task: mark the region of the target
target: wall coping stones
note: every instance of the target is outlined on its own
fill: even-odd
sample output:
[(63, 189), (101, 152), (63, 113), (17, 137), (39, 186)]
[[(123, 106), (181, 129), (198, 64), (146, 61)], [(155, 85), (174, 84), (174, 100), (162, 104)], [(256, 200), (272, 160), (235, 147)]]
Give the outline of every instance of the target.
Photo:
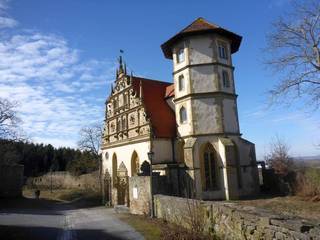
[(313, 222), (297, 217), (293, 217), (285, 215), (277, 214), (271, 211), (251, 206), (242, 206), (236, 203), (212, 201), (203, 201), (163, 195), (154, 195), (155, 212), (157, 217), (164, 218), (168, 221), (188, 227), (190, 227), (188, 212), (186, 209), (190, 208), (189, 203), (195, 203), (203, 212), (203, 218), (204, 230), (209, 233), (225, 239), (299, 239), (320, 240), (320, 222)]

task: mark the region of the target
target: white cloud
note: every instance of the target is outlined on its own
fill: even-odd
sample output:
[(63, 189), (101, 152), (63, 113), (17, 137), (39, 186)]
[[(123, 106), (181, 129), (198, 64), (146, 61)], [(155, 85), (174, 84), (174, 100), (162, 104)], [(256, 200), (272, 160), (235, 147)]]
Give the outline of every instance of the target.
[(11, 18), (7, 17), (0, 16), (0, 28), (12, 28), (18, 25), (18, 22), (15, 20)]
[[(72, 48), (64, 38), (56, 35), (20, 29), (19, 34), (6, 35), (0, 35), (0, 96), (19, 102), (20, 117), (23, 121), (23, 129), (34, 141), (51, 143), (56, 146), (75, 146), (80, 128), (85, 125), (98, 121), (102, 121), (104, 114), (104, 98), (107, 90), (106, 85), (114, 76), (114, 63), (104, 60), (83, 60), (79, 50)], [(8, 1), (0, 0), (0, 16), (4, 15)], [(12, 23), (12, 27), (17, 26)]]
[(8, 16), (6, 11), (8, 8), (8, 6), (9, 0), (0, 0), (0, 29), (8, 28), (12, 28), (17, 26), (18, 24), (18, 22), (14, 19)]

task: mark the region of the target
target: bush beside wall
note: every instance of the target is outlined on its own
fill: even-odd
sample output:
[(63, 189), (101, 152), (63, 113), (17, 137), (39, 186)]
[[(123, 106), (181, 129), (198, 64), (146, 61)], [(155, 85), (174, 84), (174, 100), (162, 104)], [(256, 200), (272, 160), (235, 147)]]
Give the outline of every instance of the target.
[(52, 188), (55, 189), (88, 189), (96, 191), (99, 191), (100, 187), (99, 178), (99, 172), (97, 171), (88, 174), (84, 174), (79, 176), (75, 176), (67, 172), (56, 172), (48, 173), (42, 176), (30, 178), (28, 178), (27, 182), (27, 186), (31, 188), (48, 189)]

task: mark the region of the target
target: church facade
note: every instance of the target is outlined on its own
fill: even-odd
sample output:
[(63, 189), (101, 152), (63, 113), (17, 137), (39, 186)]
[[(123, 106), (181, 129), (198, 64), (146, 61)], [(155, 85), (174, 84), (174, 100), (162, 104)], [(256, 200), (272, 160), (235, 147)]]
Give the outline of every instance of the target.
[[(127, 73), (125, 66), (120, 58), (115, 82), (106, 103), (106, 115), (102, 147), (103, 170), (110, 179), (110, 186), (107, 190), (107, 194), (114, 205), (129, 203), (127, 182), (129, 177), (141, 174), (143, 165), (151, 165), (151, 169), (159, 175), (167, 176), (175, 191), (175, 195), (206, 200), (221, 199), (235, 199), (257, 193), (259, 186), (254, 144), (242, 138), (240, 131), (237, 108), (237, 100), (232, 61), (232, 55), (238, 51), (242, 38), (238, 35), (209, 22), (202, 18), (198, 18), (188, 26), (164, 43), (161, 47), (165, 57), (173, 61), (173, 83), (141, 78)], [(153, 157), (148, 157), (151, 152)]]

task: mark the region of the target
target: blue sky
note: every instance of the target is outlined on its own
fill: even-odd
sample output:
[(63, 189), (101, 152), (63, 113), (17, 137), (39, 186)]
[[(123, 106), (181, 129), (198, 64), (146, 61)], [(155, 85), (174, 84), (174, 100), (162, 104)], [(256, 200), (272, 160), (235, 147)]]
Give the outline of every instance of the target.
[(104, 115), (104, 101), (109, 92), (110, 84), (114, 79), (116, 60), (120, 48), (125, 51), (124, 56), (128, 66), (135, 74), (166, 81), (172, 81), (172, 66), (170, 61), (164, 58), (159, 46), (174, 34), (200, 16), (243, 36), (242, 44), (238, 53), (234, 54), (233, 59), (238, 97), (238, 105), (241, 131), (244, 137), (256, 144), (258, 159), (268, 151), (270, 140), (277, 134), (289, 143), (292, 155), (318, 155), (320, 151), (315, 145), (320, 142), (319, 131), (319, 112), (309, 113), (302, 107), (288, 107), (267, 108), (267, 92), (276, 82), (278, 76), (273, 74), (262, 65), (263, 49), (266, 43), (266, 35), (270, 30), (272, 21), (284, 13), (290, 5), (290, 0), (204, 1), (185, 1), (175, 0), (149, 1), (53, 0), (0, 0), (0, 97), (7, 97), (20, 103), (19, 109), (25, 132), (32, 139), (37, 142), (51, 143), (56, 146), (76, 146), (79, 130), (82, 126), (102, 120)]

